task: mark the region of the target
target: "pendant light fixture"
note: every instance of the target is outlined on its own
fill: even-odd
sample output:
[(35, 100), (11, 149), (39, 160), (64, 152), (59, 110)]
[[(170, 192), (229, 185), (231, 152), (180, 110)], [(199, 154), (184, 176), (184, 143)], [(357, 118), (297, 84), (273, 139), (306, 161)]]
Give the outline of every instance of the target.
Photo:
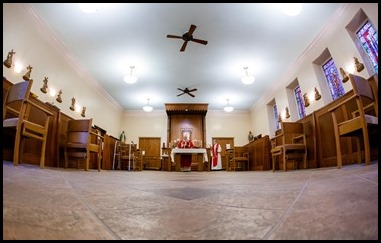
[(151, 112), (153, 109), (153, 107), (149, 105), (149, 100), (151, 99), (147, 99), (147, 105), (145, 106), (143, 106), (143, 110), (147, 112)]
[(245, 71), (245, 75), (241, 78), (242, 83), (247, 84), (245, 85), (252, 84), (255, 80), (256, 79), (252, 76), (249, 76), (248, 74), (248, 70), (247, 72), (248, 67), (244, 67)]
[(227, 106), (224, 107), (224, 109), (226, 112), (230, 112), (234, 110), (234, 109), (231, 105), (230, 107), (229, 100), (230, 99), (226, 99), (227, 101)]
[(93, 13), (98, 12), (100, 8), (100, 4), (98, 3), (79, 3), (79, 6), (82, 11), (86, 13)]
[(300, 14), (302, 10), (302, 4), (300, 3), (285, 3), (281, 4), (281, 9), (283, 13), (289, 16), (296, 16)]
[(137, 77), (133, 75), (133, 69), (136, 67), (134, 66), (130, 66), (130, 68), (131, 70), (129, 75), (124, 76), (124, 81), (129, 84), (132, 84), (136, 82), (137, 81)]

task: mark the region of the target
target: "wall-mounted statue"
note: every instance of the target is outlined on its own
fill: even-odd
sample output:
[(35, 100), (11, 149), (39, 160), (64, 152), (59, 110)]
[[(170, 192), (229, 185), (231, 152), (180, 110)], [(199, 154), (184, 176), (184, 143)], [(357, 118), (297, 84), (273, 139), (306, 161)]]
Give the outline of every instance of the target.
[(6, 66), (8, 68), (10, 68), (12, 65), (13, 60), (12, 62), (12, 60), (13, 54), (17, 53), (13, 51), (13, 48), (10, 52), (9, 51), (6, 59), (3, 63), (5, 67)]
[(28, 71), (27, 72), (23, 77), (23, 78), (25, 81), (29, 81), (32, 69), (33, 68), (29, 65), (27, 68)]
[(72, 103), (70, 107), (70, 110), (74, 111), (75, 109), (75, 101), (76, 103), (74, 96), (72, 99)]

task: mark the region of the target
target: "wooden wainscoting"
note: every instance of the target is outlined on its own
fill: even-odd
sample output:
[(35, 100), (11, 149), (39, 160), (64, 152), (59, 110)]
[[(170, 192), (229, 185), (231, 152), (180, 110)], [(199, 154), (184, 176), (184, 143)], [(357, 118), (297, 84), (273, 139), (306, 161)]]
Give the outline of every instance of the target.
[(265, 135), (265, 136), (250, 142), (249, 144), (245, 145), (249, 154), (250, 168), (250, 170), (255, 171), (271, 170), (271, 161), (270, 146), (271, 148), (270, 142), (269, 135)]
[(114, 154), (115, 144), (118, 139), (112, 136), (106, 134), (104, 137), (104, 144), (102, 169), (105, 170), (112, 170), (113, 168), (112, 169)]
[[(316, 138), (316, 127), (315, 122), (316, 124), (315, 117), (315, 112), (314, 112), (299, 120), (298, 122), (302, 122), (304, 126), (304, 131), (306, 139), (307, 149), (307, 168), (316, 168), (318, 167), (317, 160), (317, 150), (316, 145), (317, 147)], [(301, 163), (297, 163), (298, 169), (302, 169), (303, 164)]]

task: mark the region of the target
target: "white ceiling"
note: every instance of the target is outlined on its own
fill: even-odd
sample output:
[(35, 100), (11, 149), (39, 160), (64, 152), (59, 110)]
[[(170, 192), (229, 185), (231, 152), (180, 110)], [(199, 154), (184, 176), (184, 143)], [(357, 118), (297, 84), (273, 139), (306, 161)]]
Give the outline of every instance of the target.
[[(150, 104), (156, 109), (164, 109), (164, 103), (209, 103), (209, 109), (221, 110), (226, 104), (226, 98), (236, 110), (248, 110), (261, 96), (285, 74), (290, 65), (296, 60), (315, 38), (339, 7), (341, 3), (303, 3), (303, 9), (300, 15), (293, 17), (283, 14), (277, 4), (253, 3), (124, 3), (104, 4), (98, 12), (91, 14), (82, 13), (77, 3), (33, 3), (32, 7), (55, 34), (69, 52), (95, 81), (125, 110), (140, 110), (150, 98)], [(184, 40), (166, 38), (167, 34), (180, 35), (188, 31), (191, 24), (198, 26), (193, 34), (194, 38), (208, 41), (207, 45), (189, 42), (184, 52), (179, 52)], [(128, 84), (123, 81), (123, 76), (129, 73), (131, 65), (135, 66), (134, 73), (139, 78), (135, 84)], [(256, 79), (252, 85), (244, 85), (240, 80), (247, 65), (249, 74), (253, 74)], [(176, 96), (181, 93), (177, 88), (197, 88), (194, 99), (188, 95)]]

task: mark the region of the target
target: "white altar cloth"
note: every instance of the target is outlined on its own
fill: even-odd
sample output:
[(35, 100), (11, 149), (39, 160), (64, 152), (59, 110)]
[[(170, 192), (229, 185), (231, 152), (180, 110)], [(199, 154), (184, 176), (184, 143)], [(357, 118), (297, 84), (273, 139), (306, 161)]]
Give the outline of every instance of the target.
[(199, 154), (199, 153), (203, 154), (204, 162), (208, 162), (208, 158), (206, 149), (204, 148), (173, 148), (171, 152), (171, 161), (175, 163), (174, 156), (176, 153), (183, 154)]

